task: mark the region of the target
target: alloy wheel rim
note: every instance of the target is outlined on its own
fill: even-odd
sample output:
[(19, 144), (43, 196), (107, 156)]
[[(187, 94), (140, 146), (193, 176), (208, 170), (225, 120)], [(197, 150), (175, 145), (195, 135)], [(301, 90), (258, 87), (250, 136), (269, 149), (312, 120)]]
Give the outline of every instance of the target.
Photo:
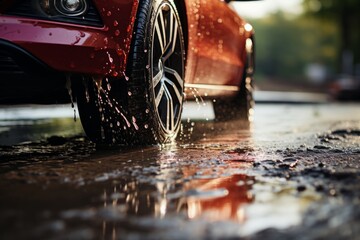
[(150, 67), (151, 71), (152, 87), (154, 99), (154, 108), (156, 112), (156, 116), (161, 124), (161, 126), (166, 133), (171, 134), (176, 130), (181, 118), (181, 114), (183, 101), (184, 77), (184, 67), (185, 63), (184, 56), (184, 48), (182, 40), (182, 35), (181, 26), (175, 11), (169, 3), (162, 3), (159, 7), (156, 14), (155, 21), (152, 32), (151, 66)]

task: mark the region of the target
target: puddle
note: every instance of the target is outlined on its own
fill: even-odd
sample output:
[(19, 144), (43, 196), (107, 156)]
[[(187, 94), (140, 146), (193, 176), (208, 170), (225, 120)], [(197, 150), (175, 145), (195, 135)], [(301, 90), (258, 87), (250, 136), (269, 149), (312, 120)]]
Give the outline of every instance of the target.
[[(249, 154), (250, 149), (245, 148), (223, 151), (211, 148), (205, 153), (198, 149), (186, 149), (171, 147), (165, 151), (156, 147), (140, 150), (127, 150), (120, 153), (93, 152), (90, 160), (80, 159), (76, 162), (64, 165), (58, 160), (48, 160), (40, 165), (36, 164), (24, 166), (18, 176), (13, 171), (2, 175), (2, 189), (9, 181), (14, 181), (13, 186), (17, 191), (8, 192), (0, 197), (0, 206), (6, 206), (0, 219), (0, 223), (4, 223), (6, 214), (15, 214), (17, 221), (23, 221), (27, 227), (32, 226), (31, 218), (38, 218), (36, 226), (40, 224), (36, 232), (29, 231), (36, 238), (58, 236), (66, 238), (73, 235), (80, 237), (86, 236), (106, 238), (120, 238), (130, 239), (134, 236), (147, 239), (159, 237), (179, 239), (190, 238), (206, 238), (210, 236), (235, 236), (239, 237), (248, 236), (269, 228), (285, 229), (300, 224), (305, 210), (313, 202), (319, 199), (313, 194), (299, 194), (296, 183), (291, 183), (285, 179), (261, 178), (251, 174), (252, 162), (230, 161), (232, 155)], [(18, 208), (20, 202), (8, 202), (9, 199), (17, 199), (26, 192), (30, 194), (26, 199), (27, 204), (21, 207), (22, 211), (28, 213), (33, 212), (35, 216), (27, 215), (23, 216), (11, 212)], [(28, 181), (25, 185), (20, 181), (23, 177)], [(9, 229), (17, 229), (16, 224)]]
[[(72, 109), (68, 108), (70, 117), (65, 119), (22, 119), (14, 123), (9, 119), (1, 121), (0, 125), (4, 132), (22, 128), (27, 129), (33, 141), (14, 145), (0, 147), (0, 223), (4, 230), (0, 234), (1, 239), (172, 239), (221, 239), (225, 238), (286, 239), (302, 236), (313, 238), (343, 237), (348, 239), (355, 235), (360, 217), (358, 209), (360, 196), (358, 168), (359, 121), (353, 119), (342, 121), (345, 115), (333, 117), (335, 122), (329, 122), (327, 116), (333, 114), (323, 106), (318, 109), (320, 117), (310, 121), (314, 108), (292, 108), (288, 106), (260, 106), (254, 124), (245, 124), (238, 120), (222, 122), (210, 121), (194, 121), (193, 130), (188, 139), (171, 146), (154, 146), (139, 148), (115, 148), (103, 149), (97, 148), (82, 136), (67, 135), (59, 129), (67, 129), (73, 124)], [(20, 137), (27, 135), (23, 130), (14, 135)], [(81, 129), (70, 127), (70, 131), (81, 133)], [(278, 119), (268, 118), (272, 114), (277, 115)], [(304, 113), (303, 117), (295, 118), (299, 113)], [(50, 135), (42, 135), (49, 130)]]

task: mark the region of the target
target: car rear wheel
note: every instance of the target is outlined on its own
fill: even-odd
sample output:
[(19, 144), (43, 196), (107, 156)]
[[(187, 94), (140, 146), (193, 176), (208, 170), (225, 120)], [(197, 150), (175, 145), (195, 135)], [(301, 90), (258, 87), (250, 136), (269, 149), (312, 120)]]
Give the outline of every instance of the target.
[(168, 143), (175, 139), (180, 127), (183, 99), (185, 68), (185, 54), (183, 34), (178, 12), (173, 1), (155, 0), (140, 1), (134, 31), (131, 49), (128, 59), (126, 75), (123, 79), (108, 78), (104, 80), (85, 79), (83, 84), (79, 84), (75, 87), (79, 111), (84, 130), (93, 142), (103, 143), (145, 144)]
[(246, 121), (253, 121), (253, 116), (254, 110), (253, 110), (255, 103), (253, 97), (253, 92), (254, 88), (253, 86), (254, 64), (254, 44), (252, 39), (248, 38), (245, 43), (246, 55), (244, 72), (243, 73), (239, 91), (236, 96), (230, 99), (227, 98), (225, 99), (220, 98), (215, 102), (214, 107), (217, 122), (218, 121), (227, 120), (238, 119)]

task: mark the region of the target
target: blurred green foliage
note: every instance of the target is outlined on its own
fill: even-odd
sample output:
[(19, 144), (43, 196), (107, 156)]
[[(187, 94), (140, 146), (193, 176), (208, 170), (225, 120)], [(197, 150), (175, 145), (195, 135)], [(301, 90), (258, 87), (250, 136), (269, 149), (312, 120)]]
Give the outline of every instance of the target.
[(342, 67), (341, 58), (341, 54), (345, 51), (349, 51), (353, 56), (355, 65), (360, 63), (360, 0), (303, 0), (303, 5), (307, 16), (313, 17), (320, 20), (329, 22), (335, 25), (339, 31), (341, 42), (340, 47), (338, 52), (339, 66), (338, 70), (341, 71), (341, 65)]
[(336, 70), (339, 42), (339, 35), (338, 28), (330, 22), (308, 17), (306, 14), (302, 15), (289, 15), (282, 12), (278, 12), (264, 18), (249, 20), (256, 32), (256, 64), (257, 80), (261, 80), (265, 78), (290, 81), (304, 81), (305, 70), (309, 63), (319, 63), (325, 65), (329, 72), (332, 73)]

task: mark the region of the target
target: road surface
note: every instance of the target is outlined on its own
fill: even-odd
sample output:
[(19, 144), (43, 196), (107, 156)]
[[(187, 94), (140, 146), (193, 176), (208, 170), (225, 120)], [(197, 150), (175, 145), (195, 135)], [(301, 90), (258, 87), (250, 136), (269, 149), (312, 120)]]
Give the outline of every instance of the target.
[[(360, 239), (360, 109), (358, 104), (321, 103), (317, 104), (257, 104), (254, 120), (251, 124), (238, 120), (218, 122), (192, 117), (184, 120), (182, 131), (177, 144), (163, 147), (155, 146), (134, 148), (110, 147), (97, 147), (85, 138), (78, 120), (74, 122), (72, 108), (60, 107), (55, 111), (37, 107), (27, 108), (2, 108), (0, 115), (0, 239), (224, 239), (228, 238), (277, 239)], [(204, 112), (199, 106), (195, 111)]]

